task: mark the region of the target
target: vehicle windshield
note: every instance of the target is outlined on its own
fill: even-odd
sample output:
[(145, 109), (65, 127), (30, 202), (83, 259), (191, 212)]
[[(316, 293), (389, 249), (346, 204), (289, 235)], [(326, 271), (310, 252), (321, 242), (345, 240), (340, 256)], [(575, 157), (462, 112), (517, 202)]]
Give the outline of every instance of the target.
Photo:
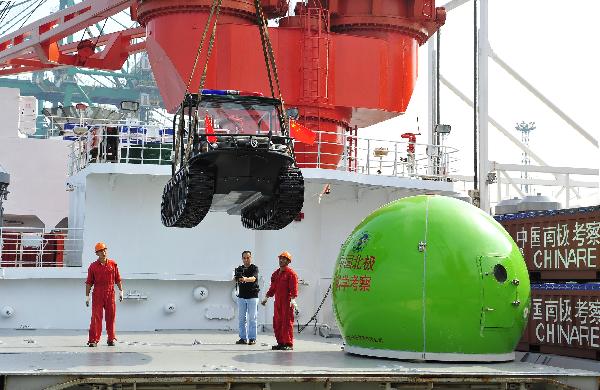
[(211, 118), (215, 134), (259, 134), (266, 135), (271, 131), (273, 135), (282, 135), (277, 109), (274, 105), (266, 103), (262, 103), (254, 99), (250, 101), (213, 101), (205, 99), (200, 102), (199, 113), (201, 133), (204, 129), (206, 117)]

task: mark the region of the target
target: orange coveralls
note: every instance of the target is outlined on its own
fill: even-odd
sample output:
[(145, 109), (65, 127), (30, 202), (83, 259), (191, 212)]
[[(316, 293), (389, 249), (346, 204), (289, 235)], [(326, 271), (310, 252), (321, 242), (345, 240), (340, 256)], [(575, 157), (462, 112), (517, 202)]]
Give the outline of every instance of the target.
[(279, 268), (272, 274), (270, 287), (266, 294), (267, 298), (275, 295), (273, 324), (275, 336), (278, 344), (283, 345), (293, 346), (293, 328), (294, 316), (293, 309), (290, 305), (290, 300), (297, 297), (298, 293), (298, 277), (294, 270), (289, 267), (285, 267), (282, 272)]
[(115, 318), (116, 312), (114, 284), (121, 282), (121, 277), (116, 262), (111, 259), (107, 259), (107, 263), (103, 264), (98, 260), (94, 261), (88, 268), (87, 285), (93, 286), (92, 297), (92, 312), (88, 342), (98, 343), (102, 332), (102, 324), (103, 310), (105, 313), (106, 329), (109, 341), (116, 340), (115, 329)]

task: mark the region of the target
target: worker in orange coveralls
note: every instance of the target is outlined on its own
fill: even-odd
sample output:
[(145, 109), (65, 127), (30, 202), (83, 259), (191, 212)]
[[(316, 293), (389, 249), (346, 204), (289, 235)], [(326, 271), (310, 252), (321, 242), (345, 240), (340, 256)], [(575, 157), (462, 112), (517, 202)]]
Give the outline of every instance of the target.
[(115, 330), (115, 316), (116, 312), (114, 284), (117, 284), (120, 291), (118, 300), (123, 301), (123, 291), (121, 277), (117, 265), (115, 261), (107, 258), (107, 248), (104, 243), (100, 242), (95, 245), (95, 253), (99, 258), (88, 267), (88, 274), (86, 282), (86, 306), (90, 306), (90, 293), (93, 285), (92, 302), (92, 312), (88, 342), (88, 347), (96, 347), (100, 339), (102, 331), (102, 324), (103, 310), (105, 315), (106, 329), (108, 337), (108, 346), (114, 346), (116, 341)]
[(298, 310), (297, 304), (295, 300), (298, 294), (298, 277), (294, 270), (287, 266), (292, 260), (291, 254), (284, 250), (279, 256), (279, 268), (271, 275), (271, 284), (266, 296), (260, 303), (264, 306), (267, 302), (268, 298), (275, 296), (273, 324), (277, 345), (271, 347), (274, 350), (293, 350), (293, 331), (294, 311)]

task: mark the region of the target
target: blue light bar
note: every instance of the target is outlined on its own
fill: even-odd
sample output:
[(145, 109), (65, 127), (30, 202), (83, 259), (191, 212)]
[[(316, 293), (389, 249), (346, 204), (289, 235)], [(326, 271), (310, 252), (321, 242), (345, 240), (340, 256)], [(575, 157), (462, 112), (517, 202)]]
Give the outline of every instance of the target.
[(203, 89), (202, 91), (202, 95), (219, 95), (223, 96), (228, 95), (239, 95), (239, 91), (233, 90), (225, 90), (207, 89)]

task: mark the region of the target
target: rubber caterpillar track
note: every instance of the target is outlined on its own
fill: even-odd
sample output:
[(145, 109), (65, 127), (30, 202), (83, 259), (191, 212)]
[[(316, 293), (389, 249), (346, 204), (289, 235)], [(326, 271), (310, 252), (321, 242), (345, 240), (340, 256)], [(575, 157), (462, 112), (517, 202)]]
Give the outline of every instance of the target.
[(256, 230), (278, 230), (284, 228), (295, 219), (302, 209), (304, 200), (304, 181), (300, 169), (294, 166), (285, 166), (280, 172), (278, 178), (278, 185), (274, 196), (268, 201), (242, 210), (241, 219), (242, 223), (245, 228)]
[(211, 206), (215, 185), (215, 178), (213, 173), (208, 171), (198, 164), (189, 163), (179, 170), (169, 181), (165, 187), (163, 193), (161, 207), (161, 217), (163, 225), (170, 227), (192, 228), (199, 224), (204, 218), (208, 212)]

